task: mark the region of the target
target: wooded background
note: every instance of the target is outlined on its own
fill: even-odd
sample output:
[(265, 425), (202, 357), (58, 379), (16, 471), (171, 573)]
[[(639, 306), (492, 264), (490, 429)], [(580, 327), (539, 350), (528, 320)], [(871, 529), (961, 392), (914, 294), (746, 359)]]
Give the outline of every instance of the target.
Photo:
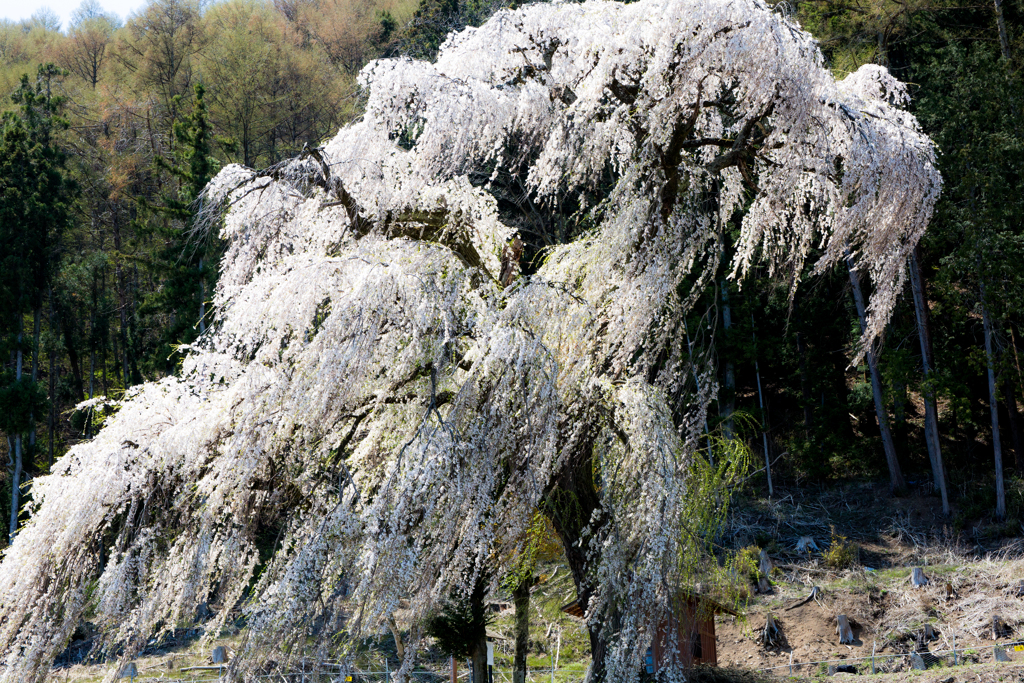
[[(135, 385), (176, 372), (184, 346), (195, 341), (216, 314), (210, 308), (221, 244), (193, 236), (194, 201), (205, 183), (227, 162), (263, 168), (321, 143), (361, 111), (357, 71), (370, 59), (389, 55), (431, 59), (447, 32), (480, 23), (508, 3), (503, 0), (234, 0), (211, 4), (156, 0), (124, 20), (109, 14), (94, 0), (85, 0), (67, 27), (46, 10), (23, 22), (0, 21), (0, 93), (4, 93), (0, 167), (0, 425), (7, 465), (0, 508), (13, 533), (32, 478), (47, 471), (68, 446), (94, 434), (105, 409), (73, 410), (80, 401), (101, 396), (120, 398)], [(803, 0), (775, 5), (817, 37), (828, 64), (840, 78), (865, 63), (881, 63), (912, 87), (911, 109), (938, 146), (945, 187), (935, 218), (911, 265), (911, 277), (883, 340), (860, 365), (850, 366), (861, 323), (856, 301), (872, 284), (844, 270), (813, 278), (806, 272), (729, 281), (726, 265), (694, 313), (685, 349), (715, 357), (720, 386), (718, 417), (707, 429), (748, 440), (760, 456), (766, 447), (774, 486), (885, 476), (894, 489), (942, 493), (957, 531), (979, 520), (995, 521), (991, 533), (1018, 534), (1024, 515), (1024, 438), (1018, 404), (1024, 385), (1020, 359), (1024, 316), (1024, 195), (1020, 188), (1024, 158), (1021, 6), (1004, 0)], [(500, 199), (503, 220), (521, 229), (523, 272), (528, 276), (546, 246), (545, 231), (532, 231), (528, 199)], [(794, 276), (807, 282), (789, 299)]]

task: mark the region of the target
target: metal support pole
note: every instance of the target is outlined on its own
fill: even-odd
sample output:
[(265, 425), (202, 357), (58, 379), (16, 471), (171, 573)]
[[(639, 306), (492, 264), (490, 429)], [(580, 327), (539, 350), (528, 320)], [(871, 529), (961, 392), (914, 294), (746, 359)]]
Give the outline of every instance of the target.
[(792, 678), (793, 674), (793, 652), (792, 649), (790, 653), (789, 664), (789, 673)]
[(958, 665), (958, 661), (956, 647), (956, 641), (955, 630), (952, 634), (952, 641), (954, 660), (954, 666)]
[(876, 641), (873, 641), (872, 655), (871, 664), (872, 670), (872, 674), (876, 674), (875, 656), (876, 648)]

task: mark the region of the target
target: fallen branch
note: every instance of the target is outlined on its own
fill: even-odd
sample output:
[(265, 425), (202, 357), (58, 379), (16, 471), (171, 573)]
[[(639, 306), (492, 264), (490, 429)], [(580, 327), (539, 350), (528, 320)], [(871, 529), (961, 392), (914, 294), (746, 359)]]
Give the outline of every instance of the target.
[(807, 597), (800, 601), (786, 608), (787, 611), (797, 608), (813, 600), (820, 605), (819, 596), (822, 592), (820, 588), (816, 586), (814, 586)]

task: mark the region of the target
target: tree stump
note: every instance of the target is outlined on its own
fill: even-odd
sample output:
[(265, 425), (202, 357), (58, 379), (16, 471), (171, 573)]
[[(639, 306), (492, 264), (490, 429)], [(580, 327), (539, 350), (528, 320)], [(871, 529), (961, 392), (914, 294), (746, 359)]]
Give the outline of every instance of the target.
[(196, 615), (196, 621), (204, 621), (209, 619), (214, 616), (213, 612), (210, 608), (207, 602), (203, 601), (197, 608)]
[(993, 615), (992, 620), (993, 640), (997, 640), (1010, 634), (1013, 631), (1003, 621), (998, 615)]
[(766, 618), (766, 624), (762, 632), (761, 639), (764, 647), (768, 648), (777, 646), (780, 642), (781, 633), (778, 624), (770, 612)]
[(923, 659), (918, 653), (912, 653), (910, 657), (911, 668), (915, 670), (919, 670), (923, 671), (927, 668)]
[(757, 587), (759, 592), (763, 594), (768, 594), (772, 593), (772, 587), (770, 582), (765, 576), (761, 576), (758, 580)]
[(1010, 657), (1005, 649), (1001, 647), (995, 647), (993, 650), (994, 660), (998, 662), (1007, 662), (1011, 661)]
[(914, 587), (924, 587), (929, 583), (929, 579), (925, 575), (921, 567), (916, 567), (912, 569), (911, 578), (911, 582)]
[(223, 646), (217, 646), (212, 650), (211, 659), (213, 664), (226, 664), (228, 660), (226, 648)]
[(759, 561), (758, 570), (762, 575), (766, 577), (770, 576), (774, 568), (773, 564), (770, 559), (765, 549), (761, 549), (759, 555)]
[(797, 543), (796, 548), (797, 552), (808, 554), (812, 551), (818, 551), (819, 549), (813, 538), (805, 536), (806, 537), (800, 537)]
[(129, 662), (118, 672), (117, 679), (126, 678), (133, 679), (138, 676), (138, 670), (135, 662)]
[(846, 615), (837, 615), (837, 632), (839, 636), (839, 640), (840, 644), (851, 644), (854, 642), (854, 638), (851, 625)]

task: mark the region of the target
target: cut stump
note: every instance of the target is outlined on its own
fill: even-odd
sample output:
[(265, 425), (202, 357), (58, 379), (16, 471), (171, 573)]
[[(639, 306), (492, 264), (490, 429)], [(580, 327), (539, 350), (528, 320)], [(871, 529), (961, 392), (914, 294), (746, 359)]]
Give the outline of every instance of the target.
[(924, 587), (929, 583), (929, 579), (925, 575), (921, 567), (913, 567), (911, 575), (911, 582), (914, 587)]
[(765, 648), (775, 647), (779, 644), (781, 635), (780, 629), (772, 614), (769, 613), (766, 618), (766, 624), (762, 632), (762, 642)]
[(762, 575), (766, 577), (770, 576), (774, 568), (773, 564), (766, 551), (767, 550), (761, 549), (759, 555), (759, 563), (758, 570)]
[(819, 548), (812, 537), (803, 536), (799, 538), (796, 547), (797, 552), (809, 554), (812, 550), (818, 552)]
[(840, 644), (851, 644), (854, 642), (854, 638), (851, 625), (846, 615), (841, 614), (837, 616), (837, 632), (839, 636), (839, 640)]

